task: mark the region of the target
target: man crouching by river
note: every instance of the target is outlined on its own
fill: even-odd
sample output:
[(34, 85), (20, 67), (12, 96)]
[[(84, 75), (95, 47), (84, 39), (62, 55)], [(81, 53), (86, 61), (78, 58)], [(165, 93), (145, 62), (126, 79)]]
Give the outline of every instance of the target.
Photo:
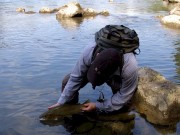
[[(50, 109), (65, 103), (78, 103), (79, 93), (78, 91), (82, 88), (89, 82), (92, 84), (93, 90), (97, 86), (103, 85), (105, 83), (111, 87), (112, 93), (112, 97), (106, 100), (99, 101), (95, 102), (86, 103), (82, 109), (82, 111), (86, 111), (88, 112), (98, 110), (109, 112), (117, 111), (127, 104), (127, 103), (132, 97), (134, 93), (137, 86), (138, 81), (138, 77), (137, 70), (138, 68), (134, 50), (139, 47), (139, 39), (135, 31), (128, 28), (122, 25), (108, 25), (98, 31), (95, 36), (96, 44), (91, 46), (87, 46), (73, 69), (72, 72), (65, 77), (62, 83), (62, 93), (57, 103), (47, 108)], [(103, 47), (104, 44), (107, 47)], [(119, 47), (121, 49), (116, 49)]]

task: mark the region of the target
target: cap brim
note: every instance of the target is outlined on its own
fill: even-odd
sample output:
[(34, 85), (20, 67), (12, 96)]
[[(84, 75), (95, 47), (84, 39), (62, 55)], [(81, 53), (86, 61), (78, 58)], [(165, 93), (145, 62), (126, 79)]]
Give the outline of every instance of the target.
[(98, 75), (96, 71), (95, 72), (95, 68), (94, 64), (92, 64), (89, 69), (87, 74), (87, 78), (90, 83), (91, 83), (93, 87), (97, 86), (97, 84), (96, 84), (98, 80)]
[(96, 68), (94, 64), (92, 64), (89, 69), (87, 74), (87, 78), (90, 83), (91, 83), (94, 89), (97, 85), (98, 86), (102, 85), (105, 81), (106, 80), (105, 76), (100, 75), (95, 71), (95, 67)]

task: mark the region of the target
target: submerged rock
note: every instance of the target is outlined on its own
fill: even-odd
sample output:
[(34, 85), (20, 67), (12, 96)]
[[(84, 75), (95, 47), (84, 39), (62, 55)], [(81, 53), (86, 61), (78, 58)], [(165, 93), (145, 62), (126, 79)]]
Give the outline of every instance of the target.
[(139, 79), (138, 88), (134, 96), (133, 97), (133, 104), (138, 112), (144, 115), (146, 119), (150, 122), (154, 124), (161, 125), (167, 125), (174, 124), (180, 120), (180, 86), (173, 83), (168, 80), (156, 71), (155, 71), (150, 68), (144, 67), (145, 68), (140, 68), (138, 72), (139, 74)]

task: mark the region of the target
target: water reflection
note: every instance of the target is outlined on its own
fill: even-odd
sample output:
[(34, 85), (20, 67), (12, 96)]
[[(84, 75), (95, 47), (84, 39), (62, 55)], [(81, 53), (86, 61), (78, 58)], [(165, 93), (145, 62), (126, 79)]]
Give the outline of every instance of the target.
[(91, 20), (95, 18), (96, 17), (76, 17), (72, 18), (56, 18), (59, 23), (60, 23), (63, 28), (68, 29), (74, 29), (78, 27), (80, 27), (80, 26), (83, 22), (83, 21), (87, 20)]
[[(62, 125), (69, 133), (74, 134), (80, 134), (97, 135), (101, 135), (101, 134), (105, 135), (109, 135), (118, 134), (127, 135), (132, 134), (132, 130), (134, 127), (134, 123), (135, 123), (134, 119), (133, 119), (125, 121), (117, 121), (119, 120), (111, 121), (105, 121), (101, 119), (101, 121), (98, 121), (94, 119), (91, 119), (91, 117), (88, 117), (82, 114), (75, 114), (70, 117), (65, 117), (63, 120), (54, 122), (54, 121), (46, 123), (42, 123), (46, 125), (53, 126)], [(134, 116), (132, 117), (134, 118)]]
[(180, 84), (180, 77), (179, 78), (180, 74), (180, 40), (176, 42), (175, 45), (174, 45), (176, 50), (174, 56), (174, 60), (177, 67), (176, 68), (176, 73), (178, 74), (176, 79), (178, 79)]
[(127, 135), (132, 134), (132, 130), (134, 127), (134, 121), (124, 122), (116, 121), (118, 122), (92, 122), (88, 120), (87, 119), (80, 116), (75, 116), (70, 119), (67, 119), (65, 123), (66, 123), (64, 127), (71, 133), (76, 134), (86, 134), (88, 133), (90, 135), (114, 135), (112, 134)]

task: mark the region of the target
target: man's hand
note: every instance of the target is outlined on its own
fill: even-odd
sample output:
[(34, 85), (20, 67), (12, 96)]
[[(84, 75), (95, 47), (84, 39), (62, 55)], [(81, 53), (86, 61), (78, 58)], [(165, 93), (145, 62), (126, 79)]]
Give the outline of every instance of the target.
[(60, 103), (57, 103), (53, 105), (48, 107), (49, 110), (55, 107), (60, 106)]
[(97, 108), (96, 107), (95, 103), (89, 102), (91, 103), (89, 103), (83, 104), (85, 105), (81, 108), (82, 110), (83, 111), (87, 111), (88, 112), (93, 111)]

